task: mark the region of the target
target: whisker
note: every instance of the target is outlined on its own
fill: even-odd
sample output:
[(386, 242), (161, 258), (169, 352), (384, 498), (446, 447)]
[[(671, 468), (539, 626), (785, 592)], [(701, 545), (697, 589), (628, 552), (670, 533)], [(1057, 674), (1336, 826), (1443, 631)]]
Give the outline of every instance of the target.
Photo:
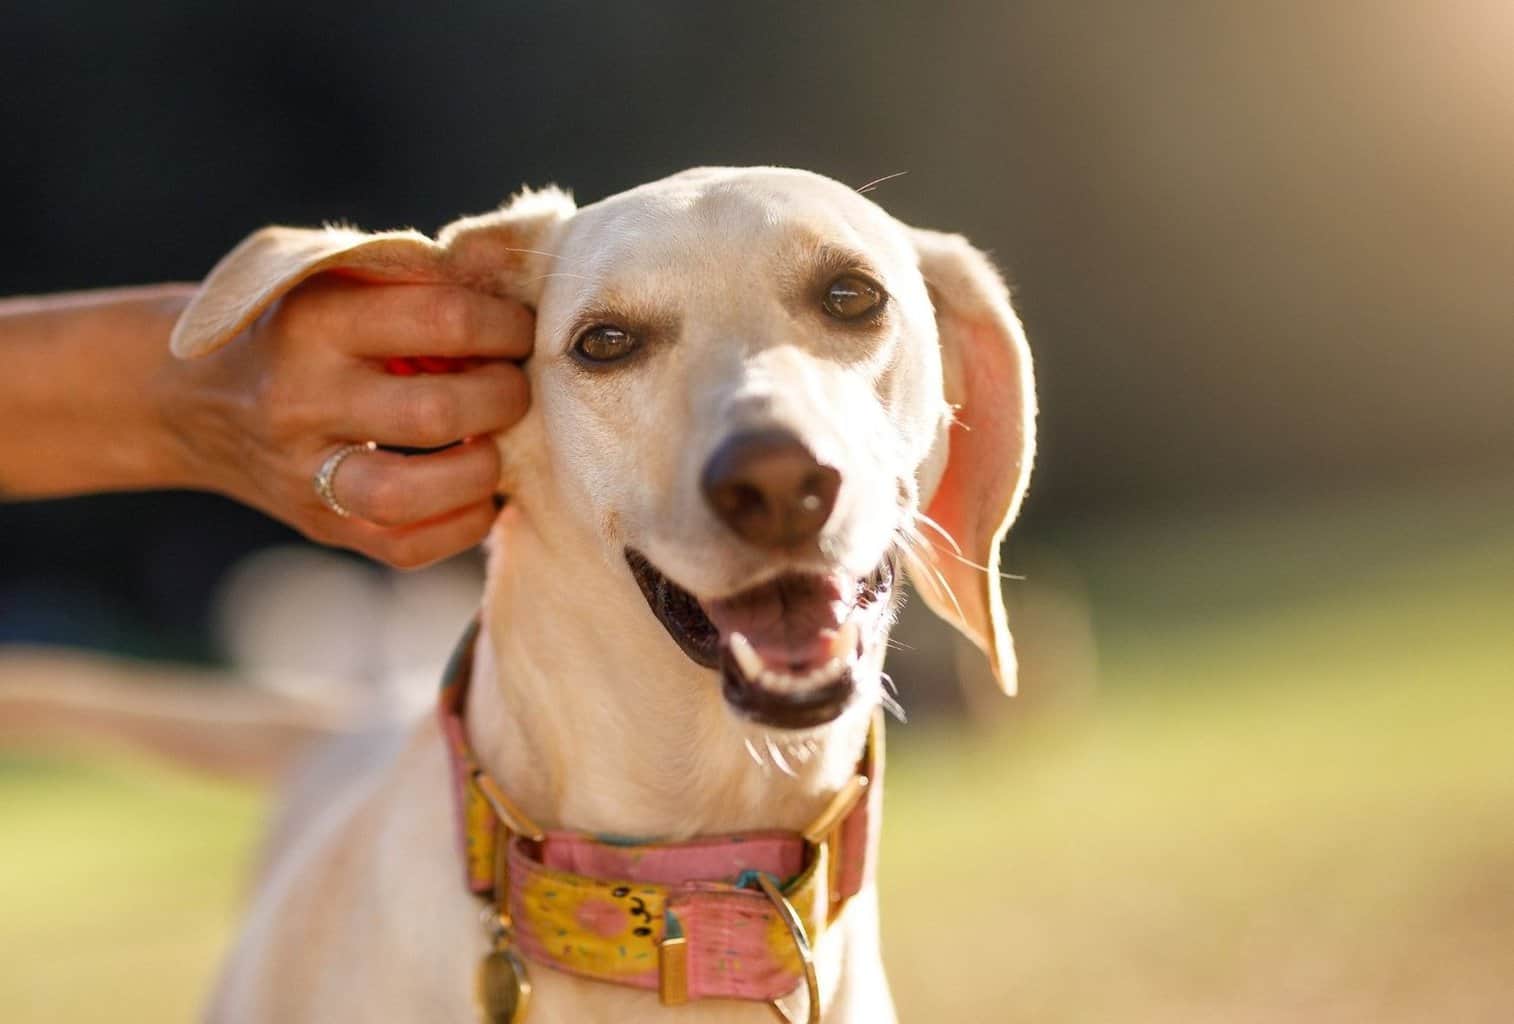
[(967, 617), (954, 592), (941, 570), (928, 563), (919, 563), (927, 570), (934, 581), (951, 603), (958, 618), (965, 621)]
[(863, 185), (856, 188), (855, 191), (860, 194), (865, 194), (886, 182), (897, 178), (906, 175), (909, 171), (899, 171), (872, 180)]
[(766, 747), (770, 758), (775, 767), (784, 774), (792, 778), (798, 777), (793, 769), (784, 758), (771, 736), (766, 738)]
[(508, 247), (502, 247), (502, 251), (512, 253), (538, 255), (555, 259), (565, 259), (562, 254), (526, 248)]
[(917, 510), (914, 514), (914, 522), (928, 527), (946, 541), (953, 551), (960, 556), (962, 552), (959, 545), (949, 532), (926, 513)]
[(751, 738), (745, 738), (743, 742), (746, 750), (755, 765), (762, 769), (767, 766), (757, 750)]
[[(948, 552), (951, 558), (975, 570), (987, 574), (991, 571), (986, 567), (974, 562), (958, 554)], [(1001, 580), (1006, 581), (1023, 582), (1027, 577), (1022, 574), (1016, 574), (1000, 571), (994, 574)]]
[[(917, 511), (915, 515), (917, 521), (928, 526), (948, 542), (953, 550), (946, 553), (956, 561), (977, 571), (987, 574), (991, 571), (985, 566), (966, 558), (961, 551), (954, 538), (930, 517)], [(995, 574), (1002, 580), (1022, 582), (1027, 578), (1023, 575), (1000, 571)], [(939, 549), (933, 542), (932, 548)]]

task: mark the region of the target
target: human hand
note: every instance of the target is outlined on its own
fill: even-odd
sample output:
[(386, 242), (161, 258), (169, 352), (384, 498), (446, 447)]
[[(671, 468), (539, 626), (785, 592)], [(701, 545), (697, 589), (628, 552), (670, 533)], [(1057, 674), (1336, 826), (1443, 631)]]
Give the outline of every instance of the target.
[[(419, 567), (460, 552), (482, 540), (497, 514), (495, 496), (500, 474), (499, 453), (491, 435), (512, 426), (530, 402), (526, 377), (518, 364), (532, 348), (534, 318), (524, 306), (451, 285), (370, 283), (324, 273), (296, 287), (232, 343), (211, 354), (165, 367), (159, 378), (167, 424), (178, 441), (187, 485), (216, 490), (269, 514), (319, 542), (350, 548), (399, 568)], [(352, 517), (344, 519), (318, 498), (312, 480), (326, 459), (344, 445), (372, 441), (383, 447), (350, 455), (332, 477), (332, 493)], [(386, 451), (387, 447), (437, 450), (415, 455)]]

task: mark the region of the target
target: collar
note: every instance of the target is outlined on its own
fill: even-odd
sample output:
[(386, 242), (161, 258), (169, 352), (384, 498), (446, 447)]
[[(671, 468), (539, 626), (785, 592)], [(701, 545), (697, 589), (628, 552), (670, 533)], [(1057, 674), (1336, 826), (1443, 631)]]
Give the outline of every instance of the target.
[(529, 961), (591, 979), (658, 992), (666, 1005), (707, 998), (773, 1001), (808, 986), (812, 1019), (818, 1020), (818, 991), (808, 948), (863, 885), (874, 853), (872, 824), (881, 818), (882, 716), (874, 718), (865, 752), (854, 775), (810, 827), (799, 833), (773, 830), (672, 841), (640, 840), (538, 828), (480, 766), (468, 741), (464, 718), (479, 624), (476, 618), (464, 633), (445, 671), (437, 710), (451, 765), (459, 843), (466, 887), (488, 903), (496, 949), (518, 950)]

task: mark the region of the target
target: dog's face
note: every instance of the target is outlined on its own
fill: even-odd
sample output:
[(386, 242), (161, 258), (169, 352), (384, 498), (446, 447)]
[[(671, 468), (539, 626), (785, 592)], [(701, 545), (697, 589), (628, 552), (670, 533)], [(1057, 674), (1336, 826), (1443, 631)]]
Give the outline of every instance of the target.
[(596, 549), (627, 595), (639, 590), (647, 605), (638, 622), (676, 646), (717, 685), (732, 710), (769, 728), (813, 728), (875, 698), (898, 569), (906, 565), (927, 603), (988, 653), (1001, 683), (1012, 689), (1014, 665), (998, 583), (998, 545), (1023, 496), (1033, 449), (1034, 406), (1028, 352), (1001, 282), (985, 259), (960, 238), (907, 228), (848, 187), (807, 172), (761, 168), (693, 170), (577, 210), (562, 192), (527, 193), (497, 212), (455, 222), (433, 242), (418, 234), (267, 229), (252, 236), (215, 269), (175, 331), (175, 351), (190, 356), (224, 343), (278, 296), (312, 273), (341, 266), (370, 277), (452, 280), (523, 300), (538, 310), (531, 413), (501, 440), (507, 490), (540, 537), (576, 555)]
[[(828, 179), (798, 171), (690, 171), (577, 212), (553, 238), (540, 299), (532, 381), (554, 506), (638, 582), (653, 615), (691, 660), (720, 672), (725, 698), (741, 713), (772, 727), (809, 727), (834, 718), (849, 702), (874, 696), (901, 545), (919, 512), (920, 472), (949, 425), (935, 317), (907, 230), (862, 196)], [(527, 472), (521, 486), (539, 486)]]

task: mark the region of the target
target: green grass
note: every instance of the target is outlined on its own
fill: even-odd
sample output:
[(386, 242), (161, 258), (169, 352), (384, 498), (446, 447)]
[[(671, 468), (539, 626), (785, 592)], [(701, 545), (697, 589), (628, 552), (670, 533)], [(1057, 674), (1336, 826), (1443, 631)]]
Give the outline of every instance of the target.
[(12, 1024), (61, 1020), (191, 1021), (234, 920), (240, 889), (257, 838), (262, 800), (254, 793), (133, 762), (83, 761), (0, 759), (0, 999), (0, 1018)]
[[(893, 730), (883, 868), (885, 950), (903, 1019), (979, 1022), (1504, 1021), (1514, 1016), (1514, 529), (1497, 512), (1508, 504), (1474, 495), (1459, 502), (1362, 503), (1282, 516), (1230, 518), (1065, 539), (1091, 593), (1102, 674), (1097, 701), (987, 728), (935, 723)], [(0, 1018), (10, 1024), (65, 1020), (188, 1021), (231, 926), (262, 808), (259, 796), (134, 763), (0, 760)]]

